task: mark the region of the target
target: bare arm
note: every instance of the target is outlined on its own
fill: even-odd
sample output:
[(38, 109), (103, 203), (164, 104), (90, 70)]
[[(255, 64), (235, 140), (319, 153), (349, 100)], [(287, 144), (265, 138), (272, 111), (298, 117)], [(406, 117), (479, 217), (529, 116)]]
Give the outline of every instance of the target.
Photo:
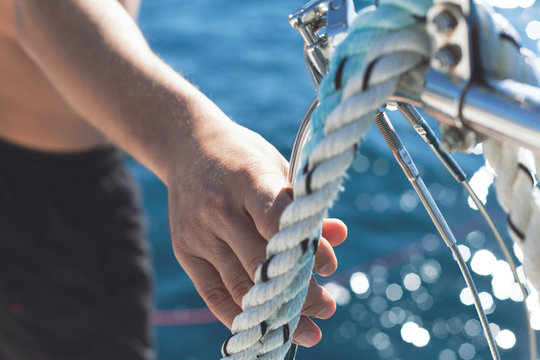
[(21, 43), (72, 106), (90, 122), (114, 141), (136, 157), (166, 182), (168, 165), (164, 163), (187, 153), (182, 148), (189, 138), (205, 130), (206, 123), (198, 119), (212, 119), (211, 127), (218, 127), (228, 119), (215, 105), (163, 62), (151, 51), (135, 23), (118, 2), (109, 0), (46, 0), (17, 0), (16, 4), (18, 33)]
[[(68, 101), (82, 116), (149, 168), (168, 186), (172, 241), (175, 255), (210, 308), (225, 325), (230, 326), (235, 315), (240, 312), (241, 299), (251, 285), (257, 265), (264, 259), (266, 241), (277, 231), (279, 216), (291, 199), (285, 190), (287, 163), (276, 149), (255, 133), (234, 123), (205, 96), (160, 60), (150, 49), (136, 25), (116, 0), (15, 0), (20, 43)], [(316, 257), (315, 269), (322, 275), (331, 275), (338, 264), (331, 247), (345, 240), (346, 230), (340, 221), (328, 221), (323, 227), (323, 238)], [(335, 303), (329, 294), (312, 280), (303, 315), (327, 318), (335, 312)], [(304, 316), (295, 334), (295, 341), (311, 346), (320, 339), (320, 331), (312, 321)]]

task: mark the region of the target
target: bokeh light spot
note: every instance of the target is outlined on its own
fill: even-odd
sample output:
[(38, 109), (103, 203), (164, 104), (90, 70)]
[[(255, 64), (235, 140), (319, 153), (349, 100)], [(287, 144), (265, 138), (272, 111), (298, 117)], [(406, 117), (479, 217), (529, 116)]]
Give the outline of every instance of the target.
[(464, 287), (466, 288), (463, 288), (459, 295), (460, 299), (460, 300), (463, 304), (468, 306), (474, 304), (474, 300), (471, 292), (469, 288), (468, 287)]
[(354, 273), (353, 273), (350, 279), (350, 286), (353, 292), (357, 294), (364, 294), (368, 291), (370, 287), (370, 283), (368, 277), (365, 273), (361, 272), (356, 272)]
[(457, 358), (455, 352), (449, 349), (443, 349), (439, 355), (438, 360), (457, 360)]
[(409, 273), (404, 276), (403, 281), (404, 286), (407, 290), (411, 291), (415, 291), (416, 290), (420, 287), (421, 283), (421, 279), (420, 278), (417, 274), (413, 273)]
[(485, 276), (490, 275), (494, 267), (497, 260), (495, 256), (488, 250), (483, 249), (476, 252), (473, 256), (471, 262), (471, 267), (473, 271), (479, 275)]
[(465, 245), (461, 244), (456, 247), (458, 248), (459, 252), (463, 258), (464, 261), (466, 262), (470, 259), (471, 255), (470, 249)]
[(540, 39), (540, 21), (534, 20), (530, 22), (529, 22), (526, 27), (526, 32), (527, 36), (533, 40), (537, 40)]
[(508, 349), (513, 348), (516, 342), (516, 338), (513, 332), (509, 330), (505, 329), (500, 331), (496, 338), (497, 345), (503, 349)]
[(332, 296), (336, 302), (336, 304), (340, 306), (344, 306), (348, 304), (350, 302), (351, 296), (349, 290), (343, 286), (334, 282), (330, 282), (326, 284), (325, 283), (324, 287)]
[(400, 300), (403, 294), (403, 291), (400, 285), (394, 283), (387, 286), (386, 291), (386, 295), (388, 299), (392, 301), (396, 301)]
[(471, 360), (475, 357), (476, 353), (476, 349), (475, 349), (474, 345), (473, 345), (469, 343), (465, 343), (460, 346), (460, 347), (458, 352), (460, 357), (464, 360)]

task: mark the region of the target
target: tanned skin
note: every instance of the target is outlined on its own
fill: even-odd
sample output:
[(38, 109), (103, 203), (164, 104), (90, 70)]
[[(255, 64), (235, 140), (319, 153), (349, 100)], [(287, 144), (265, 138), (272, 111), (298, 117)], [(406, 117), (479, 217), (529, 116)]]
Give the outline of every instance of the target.
[[(287, 188), (287, 162), (278, 151), (257, 134), (233, 122), (205, 96), (159, 59), (149, 48), (133, 19), (138, 7), (138, 0), (0, 0), (0, 138), (25, 147), (48, 152), (75, 152), (94, 148), (112, 142), (123, 148), (156, 174), (168, 186), (172, 243), (176, 257), (213, 313), (229, 328), (240, 309), (241, 299), (251, 285), (256, 268), (264, 258), (266, 242), (277, 232), (280, 213), (291, 200)], [(320, 340), (321, 332), (309, 317), (327, 318), (333, 315), (336, 305), (330, 295), (312, 279), (302, 318), (294, 335), (294, 342), (310, 347)], [(340, 220), (325, 220), (314, 270), (325, 277), (332, 274), (338, 265), (332, 247), (344, 241), (347, 229)]]

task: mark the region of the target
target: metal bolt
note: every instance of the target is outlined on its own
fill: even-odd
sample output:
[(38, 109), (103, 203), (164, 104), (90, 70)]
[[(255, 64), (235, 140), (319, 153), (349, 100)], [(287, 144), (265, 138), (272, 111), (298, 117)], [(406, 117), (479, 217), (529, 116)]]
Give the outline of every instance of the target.
[(433, 56), (431, 60), (431, 64), (433, 68), (442, 72), (446, 73), (448, 72), (461, 61), (462, 55), (460, 46), (455, 45), (448, 45), (439, 49)]
[(475, 147), (478, 142), (475, 132), (465, 129), (460, 129), (456, 127), (445, 128), (442, 137), (440, 146), (443, 151), (450, 152), (454, 152), (456, 151), (469, 153)]
[(442, 34), (446, 34), (452, 30), (457, 26), (457, 20), (451, 12), (447, 10), (443, 10), (432, 19), (432, 22), (438, 32)]

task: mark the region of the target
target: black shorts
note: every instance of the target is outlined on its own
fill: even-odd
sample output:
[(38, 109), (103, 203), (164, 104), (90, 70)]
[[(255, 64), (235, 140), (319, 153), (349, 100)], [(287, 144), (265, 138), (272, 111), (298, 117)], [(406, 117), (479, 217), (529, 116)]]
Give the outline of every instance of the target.
[(0, 360), (119, 359), (152, 359), (153, 355), (149, 325), (149, 313), (151, 302), (150, 264), (142, 221), (132, 180), (123, 166), (122, 154), (112, 146), (73, 154), (43, 153), (24, 149), (0, 140)]

